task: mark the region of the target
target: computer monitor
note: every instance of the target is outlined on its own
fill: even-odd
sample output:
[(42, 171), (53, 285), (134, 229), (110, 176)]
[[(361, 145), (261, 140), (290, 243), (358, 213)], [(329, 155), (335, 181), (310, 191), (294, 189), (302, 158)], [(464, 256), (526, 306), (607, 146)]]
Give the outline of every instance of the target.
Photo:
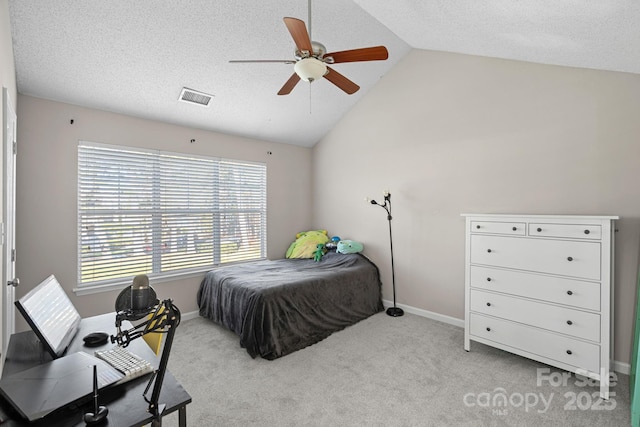
[(81, 317), (53, 274), (51, 275), (21, 298), (14, 303), (17, 307), (46, 349), (54, 359), (61, 357), (77, 332)]

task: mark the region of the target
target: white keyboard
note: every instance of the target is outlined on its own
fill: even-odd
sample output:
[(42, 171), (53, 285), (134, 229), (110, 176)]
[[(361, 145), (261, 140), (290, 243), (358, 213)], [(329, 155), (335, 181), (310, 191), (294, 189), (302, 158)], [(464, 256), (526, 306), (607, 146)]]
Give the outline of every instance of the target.
[(132, 353), (123, 347), (117, 346), (110, 349), (95, 351), (95, 356), (100, 359), (106, 362), (124, 375), (124, 378), (117, 382), (118, 384), (129, 381), (135, 378), (139, 377), (148, 373), (153, 372), (154, 368), (149, 362)]

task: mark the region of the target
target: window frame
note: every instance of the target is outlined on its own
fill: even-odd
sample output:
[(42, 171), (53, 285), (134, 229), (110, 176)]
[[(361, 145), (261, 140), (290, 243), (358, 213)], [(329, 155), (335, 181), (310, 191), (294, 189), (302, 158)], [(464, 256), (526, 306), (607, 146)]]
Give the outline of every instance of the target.
[[(119, 289), (130, 283), (133, 276), (110, 278), (82, 283), (83, 261), (83, 250), (87, 240), (83, 241), (83, 227), (87, 225), (87, 221), (83, 222), (83, 217), (100, 216), (84, 208), (81, 199), (83, 193), (81, 170), (82, 165), (81, 150), (103, 149), (116, 151), (126, 157), (128, 152), (152, 157), (152, 207), (145, 209), (104, 209), (113, 211), (112, 218), (125, 218), (137, 215), (151, 215), (152, 221), (151, 232), (153, 236), (151, 245), (152, 269), (146, 273), (154, 284), (196, 277), (216, 266), (247, 262), (266, 259), (267, 247), (267, 163), (152, 149), (100, 143), (82, 140), (78, 142), (77, 155), (77, 202), (76, 211), (77, 253), (76, 266), (77, 270), (76, 295), (83, 295)], [(211, 215), (212, 262), (206, 265), (179, 269), (162, 271), (160, 260), (163, 252), (162, 246), (163, 224), (167, 215), (176, 215), (177, 219), (182, 213), (186, 219), (191, 215)], [(210, 208), (180, 208), (162, 207), (162, 199), (167, 204), (160, 191), (161, 173), (156, 170), (161, 162), (172, 157), (196, 161), (200, 159), (213, 164), (211, 172), (215, 180), (211, 183), (212, 201)], [(230, 214), (249, 215), (259, 222), (258, 242), (250, 252), (259, 252), (259, 257), (222, 262), (221, 258), (222, 246), (222, 236), (226, 231), (220, 227), (220, 219)], [(238, 171), (247, 166), (252, 168), (250, 173), (245, 177), (253, 178), (253, 174), (259, 178), (257, 182), (258, 196), (249, 197), (246, 201), (257, 203), (259, 207), (225, 209), (220, 202), (223, 189), (233, 192), (238, 184), (234, 182), (230, 186), (225, 187), (219, 173), (222, 164), (229, 165), (237, 164), (233, 171)], [(115, 265), (119, 262), (112, 254), (108, 260), (110, 265)], [(237, 236), (243, 236), (248, 230), (242, 229)], [(178, 265), (185, 260), (193, 260), (188, 255)], [(104, 213), (103, 218), (109, 218), (109, 214)]]

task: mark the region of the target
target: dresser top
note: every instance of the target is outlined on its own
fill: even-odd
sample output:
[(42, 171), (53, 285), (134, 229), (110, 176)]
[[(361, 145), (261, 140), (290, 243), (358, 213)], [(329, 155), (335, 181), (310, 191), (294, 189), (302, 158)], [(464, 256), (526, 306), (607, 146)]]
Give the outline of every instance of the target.
[(542, 219), (552, 219), (575, 220), (618, 220), (620, 216), (602, 215), (535, 215), (513, 214), (484, 214), (466, 213), (462, 213), (461, 216), (466, 217), (489, 218), (500, 218), (504, 219), (509, 218), (519, 218)]

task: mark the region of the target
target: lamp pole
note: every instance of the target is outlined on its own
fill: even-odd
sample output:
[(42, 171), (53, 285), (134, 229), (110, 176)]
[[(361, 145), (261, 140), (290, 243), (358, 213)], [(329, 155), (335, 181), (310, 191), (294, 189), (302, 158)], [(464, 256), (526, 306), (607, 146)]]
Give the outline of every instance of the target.
[[(157, 305), (135, 311), (130, 309), (120, 310), (116, 313), (116, 324), (117, 334), (111, 336), (111, 342), (126, 348), (130, 342), (151, 332), (166, 333), (166, 336), (158, 369), (154, 371), (143, 393), (143, 397), (149, 405), (148, 410), (152, 417), (151, 427), (162, 427), (162, 416), (166, 405), (158, 403), (166, 372), (170, 353), (176, 329), (180, 322), (181, 313), (170, 298), (161, 302), (156, 301)], [(122, 320), (138, 320), (144, 316), (143, 312), (151, 315), (145, 321), (125, 331), (121, 330)], [(127, 292), (132, 292), (128, 286), (119, 296), (115, 306), (118, 307), (120, 301), (131, 301), (130, 296), (127, 300)], [(146, 396), (153, 383), (151, 399)], [(155, 291), (153, 294), (155, 299)]]
[(392, 278), (393, 300), (393, 307), (389, 307), (386, 311), (387, 315), (394, 317), (404, 316), (404, 311), (400, 308), (396, 306), (395, 272), (394, 267), (393, 245), (392, 236), (392, 227), (391, 220), (392, 222), (391, 205), (391, 195), (388, 191), (384, 191), (384, 204), (379, 204), (377, 201), (373, 200), (370, 201), (371, 204), (380, 206), (385, 209), (387, 213), (387, 217), (389, 225), (390, 246), (391, 260)]

